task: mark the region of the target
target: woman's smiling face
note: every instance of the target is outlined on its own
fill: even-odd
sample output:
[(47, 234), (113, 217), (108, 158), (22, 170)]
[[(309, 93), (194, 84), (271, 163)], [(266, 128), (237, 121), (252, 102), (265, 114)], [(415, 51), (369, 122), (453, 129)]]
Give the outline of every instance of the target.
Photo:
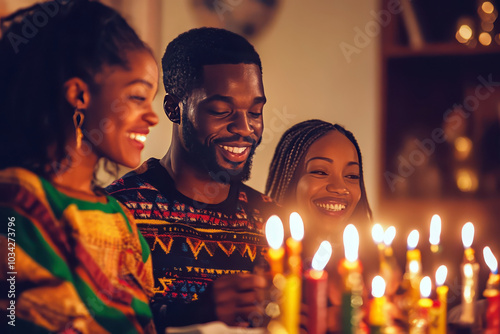
[(90, 142), (97, 155), (130, 168), (134, 168), (140, 163), (141, 155), (149, 128), (158, 123), (158, 117), (152, 109), (152, 102), (157, 90), (158, 74), (158, 68), (154, 59), (148, 51), (142, 50), (138, 51), (128, 51), (127, 58), (129, 63), (127, 68), (118, 65), (110, 66), (103, 66), (103, 70), (95, 76), (95, 82), (99, 86), (99, 90), (91, 95), (90, 102), (86, 112), (83, 130), (86, 140)]
[(298, 169), (296, 193), (295, 198), (298, 212), (305, 216), (304, 221), (306, 229), (320, 235), (335, 233), (341, 233), (352, 215), (361, 197), (360, 178), (360, 168), (356, 148), (348, 138), (338, 131), (330, 131), (311, 145)]

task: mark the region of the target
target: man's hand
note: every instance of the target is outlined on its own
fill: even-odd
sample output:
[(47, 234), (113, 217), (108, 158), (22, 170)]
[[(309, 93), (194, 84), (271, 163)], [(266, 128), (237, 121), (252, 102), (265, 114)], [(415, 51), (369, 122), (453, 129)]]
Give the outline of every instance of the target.
[(218, 319), (230, 326), (242, 326), (247, 327), (251, 324), (254, 326), (264, 326), (266, 321), (264, 311), (266, 296), (267, 281), (264, 277), (253, 274), (237, 274), (233, 275), (224, 275), (215, 280), (213, 286), (214, 300), (216, 309), (215, 312)]

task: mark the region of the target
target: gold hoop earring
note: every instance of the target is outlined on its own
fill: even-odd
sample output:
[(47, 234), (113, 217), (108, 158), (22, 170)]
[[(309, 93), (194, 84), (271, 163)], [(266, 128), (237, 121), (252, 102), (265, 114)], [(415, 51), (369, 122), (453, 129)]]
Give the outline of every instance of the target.
[(86, 111), (83, 109), (76, 109), (73, 116), (73, 120), (75, 128), (76, 143), (76, 147), (78, 150), (81, 146), (82, 139), (83, 135), (81, 128), (84, 120), (84, 115), (83, 111)]

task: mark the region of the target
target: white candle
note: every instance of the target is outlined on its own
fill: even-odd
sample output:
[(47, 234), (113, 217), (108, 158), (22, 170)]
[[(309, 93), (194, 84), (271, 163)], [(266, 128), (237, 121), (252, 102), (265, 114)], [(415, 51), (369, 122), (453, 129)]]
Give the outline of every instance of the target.
[(439, 250), (440, 239), (441, 229), (441, 219), (439, 215), (435, 214), (432, 218), (431, 220), (430, 227), (430, 234), (429, 241), (431, 245), (431, 251), (436, 254)]
[(464, 247), (464, 259), (461, 267), (462, 269), (462, 284), (463, 288), (462, 293), (462, 311), (460, 321), (464, 324), (473, 324), (475, 320), (475, 302), (477, 298), (477, 289), (479, 269), (479, 264), (475, 261), (474, 251), (471, 247), (473, 242), (474, 234), (474, 227), (472, 223), (468, 222), (462, 227), (462, 240)]

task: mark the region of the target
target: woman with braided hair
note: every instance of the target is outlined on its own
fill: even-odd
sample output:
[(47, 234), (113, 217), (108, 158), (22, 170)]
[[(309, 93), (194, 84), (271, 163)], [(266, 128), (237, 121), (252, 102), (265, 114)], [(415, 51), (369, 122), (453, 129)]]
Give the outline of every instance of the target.
[(293, 126), (284, 133), (276, 149), (271, 163), (265, 191), (267, 195), (283, 205), (285, 209), (297, 211), (303, 218), (306, 230), (304, 244), (305, 260), (311, 257), (321, 241), (328, 238), (337, 246), (341, 246), (342, 234), (345, 227), (350, 221), (360, 226), (368, 226), (373, 218), (368, 202), (364, 184), (362, 158), (359, 146), (353, 134), (338, 124), (333, 124), (320, 120), (314, 119), (302, 122)]

